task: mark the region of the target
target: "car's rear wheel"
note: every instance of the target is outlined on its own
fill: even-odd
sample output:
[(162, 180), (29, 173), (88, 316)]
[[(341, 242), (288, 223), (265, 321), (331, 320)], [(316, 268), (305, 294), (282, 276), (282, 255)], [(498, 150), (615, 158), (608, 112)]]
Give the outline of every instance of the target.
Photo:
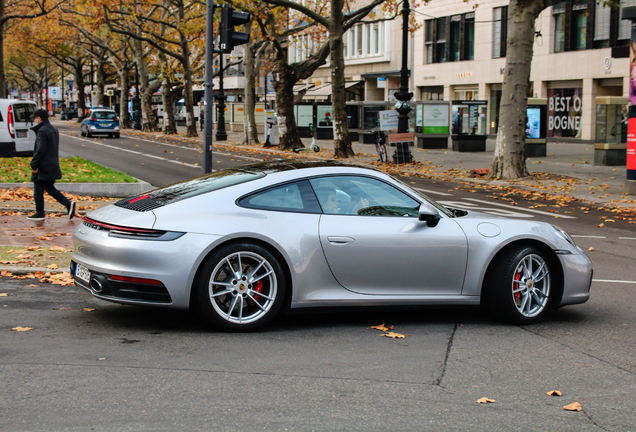
[(88, 138), (91, 138), (92, 136), (92, 135), (87, 129), (86, 133), (86, 137)]
[(81, 132), (81, 136), (84, 137), (86, 136), (86, 133), (82, 127)]
[(551, 262), (544, 252), (532, 246), (521, 246), (511, 250), (497, 263), (490, 269), (484, 289), (486, 290), (486, 300), (491, 313), (497, 318), (510, 323), (519, 325), (530, 324), (538, 321), (548, 308), (551, 294)]
[(116, 133), (115, 135), (114, 133), (114, 138), (120, 138), (120, 133)]
[(230, 331), (251, 331), (263, 326), (273, 319), (283, 304), (286, 288), (285, 274), (277, 258), (267, 249), (259, 245), (248, 243), (237, 243), (221, 247), (206, 259), (201, 268), (195, 282), (197, 308), (204, 319), (217, 328)]

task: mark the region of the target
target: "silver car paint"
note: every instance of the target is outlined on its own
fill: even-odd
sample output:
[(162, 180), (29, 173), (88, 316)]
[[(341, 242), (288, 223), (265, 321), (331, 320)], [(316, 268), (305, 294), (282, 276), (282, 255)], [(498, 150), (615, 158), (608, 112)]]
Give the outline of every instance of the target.
[[(321, 243), (319, 230), (334, 225), (333, 221), (321, 223), (321, 215), (247, 209), (236, 206), (236, 200), (245, 194), (280, 183), (299, 179), (297, 169), (270, 174), (261, 179), (194, 197), (147, 212), (138, 212), (111, 206), (90, 213), (89, 217), (108, 223), (154, 229), (189, 232), (185, 236), (170, 242), (112, 239), (106, 234), (95, 231), (80, 225), (75, 232), (74, 260), (96, 271), (109, 271), (126, 276), (153, 277), (163, 281), (173, 297), (173, 306), (187, 307), (196, 271), (207, 255), (217, 246), (231, 239), (253, 239), (265, 242), (278, 251), (290, 271), (293, 294), (291, 307), (304, 307), (334, 305), (376, 305), (427, 304), (461, 305), (478, 304), (485, 272), (491, 260), (501, 248), (517, 240), (534, 239), (553, 249), (568, 251), (571, 255), (558, 255), (563, 267), (567, 289), (562, 304), (584, 301), (588, 295), (590, 261), (580, 249), (571, 245), (547, 223), (513, 220), (471, 212), (467, 216), (450, 219), (442, 213), (438, 231), (413, 217), (405, 224), (414, 233), (434, 233), (442, 239), (451, 226), (460, 227), (463, 233), (455, 247), (458, 257), (445, 257), (447, 273), (453, 281), (437, 292), (415, 291), (416, 277), (401, 268), (397, 277), (407, 281), (401, 293), (376, 291), (373, 295), (355, 293), (342, 287), (330, 271)], [(383, 173), (358, 168), (324, 167), (303, 170), (303, 175), (356, 174), (376, 177), (390, 183), (421, 202), (422, 197)], [(397, 241), (389, 244), (394, 251), (401, 247), (399, 253), (386, 254), (384, 268), (392, 270), (405, 259), (414, 267), (423, 261)], [(484, 236), (477, 227), (486, 220), (502, 230), (498, 235)], [(345, 223), (355, 225), (363, 216), (342, 216), (348, 219)], [(467, 255), (462, 250), (462, 244), (468, 244)], [(142, 257), (149, 252), (155, 260)], [(121, 303), (139, 303), (122, 299)], [(489, 235), (497, 230), (488, 229)]]

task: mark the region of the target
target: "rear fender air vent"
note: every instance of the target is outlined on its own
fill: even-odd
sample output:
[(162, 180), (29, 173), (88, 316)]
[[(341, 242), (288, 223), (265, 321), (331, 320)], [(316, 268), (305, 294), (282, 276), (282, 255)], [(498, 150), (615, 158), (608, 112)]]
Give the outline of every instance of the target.
[(144, 196), (123, 199), (115, 203), (115, 205), (124, 208), (136, 211), (143, 212), (152, 210), (163, 206), (163, 203), (152, 199), (149, 195), (142, 195)]

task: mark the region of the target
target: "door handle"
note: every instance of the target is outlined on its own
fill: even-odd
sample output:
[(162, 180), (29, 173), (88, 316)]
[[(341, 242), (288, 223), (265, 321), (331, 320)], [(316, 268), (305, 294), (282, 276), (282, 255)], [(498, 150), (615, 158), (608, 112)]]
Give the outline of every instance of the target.
[(345, 243), (355, 242), (354, 238), (349, 237), (339, 236), (328, 236), (327, 238), (330, 243), (335, 244), (347, 244)]

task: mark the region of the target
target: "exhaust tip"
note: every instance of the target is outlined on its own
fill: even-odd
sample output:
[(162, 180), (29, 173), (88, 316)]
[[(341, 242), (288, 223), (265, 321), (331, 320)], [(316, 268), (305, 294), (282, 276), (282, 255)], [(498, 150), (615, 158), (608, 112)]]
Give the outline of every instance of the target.
[(101, 283), (95, 278), (94, 278), (90, 280), (90, 288), (95, 292), (99, 293), (103, 291), (103, 287)]

